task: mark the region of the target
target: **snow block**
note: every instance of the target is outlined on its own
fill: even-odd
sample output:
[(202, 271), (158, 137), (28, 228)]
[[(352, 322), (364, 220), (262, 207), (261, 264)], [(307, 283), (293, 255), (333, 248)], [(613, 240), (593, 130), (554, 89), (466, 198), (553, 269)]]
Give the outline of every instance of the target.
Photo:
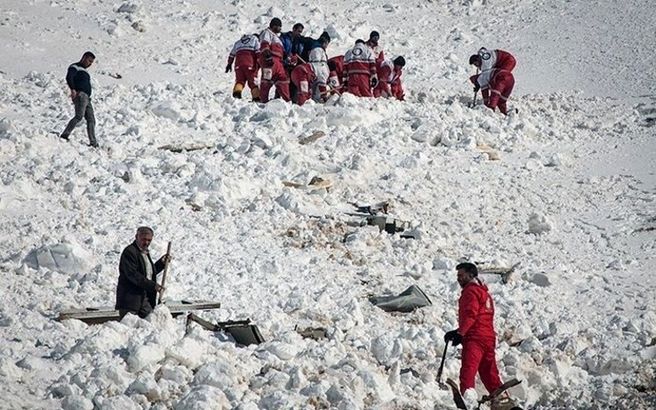
[(62, 243), (54, 245), (46, 245), (32, 251), (24, 258), (23, 262), (28, 266), (34, 269), (44, 268), (63, 273), (71, 274), (85, 272), (91, 267), (91, 255), (79, 246), (71, 243)]

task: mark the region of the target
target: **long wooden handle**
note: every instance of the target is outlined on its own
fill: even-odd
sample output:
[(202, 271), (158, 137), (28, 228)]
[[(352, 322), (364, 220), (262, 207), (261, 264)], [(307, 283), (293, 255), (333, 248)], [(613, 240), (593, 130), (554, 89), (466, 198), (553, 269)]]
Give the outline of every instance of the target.
[(170, 262), (171, 243), (169, 240), (167, 247), (167, 253), (166, 251), (167, 260), (164, 269), (161, 286), (162, 288), (159, 295), (159, 299), (157, 304), (161, 304), (162, 302), (163, 294), (165, 289), (164, 288), (166, 280), (168, 269)]

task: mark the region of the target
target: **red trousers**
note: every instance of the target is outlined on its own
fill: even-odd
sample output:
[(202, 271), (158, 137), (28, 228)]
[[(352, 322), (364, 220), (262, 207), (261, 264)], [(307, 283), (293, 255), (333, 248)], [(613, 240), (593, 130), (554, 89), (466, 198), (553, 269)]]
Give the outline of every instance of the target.
[(301, 106), (307, 101), (312, 98), (310, 86), (313, 80), (307, 73), (306, 71), (301, 69), (303, 67), (298, 67), (292, 70), (291, 77), (291, 81), (296, 87), (297, 92), (296, 97), (296, 103)]
[(274, 58), (272, 66), (268, 67), (262, 66), (262, 76), (260, 89), (261, 91), (260, 96), (261, 102), (265, 103), (269, 101), (269, 94), (270, 90), (274, 85), (281, 98), (285, 101), (290, 101), (289, 80), (285, 69), (282, 62), (279, 58)]
[(348, 92), (357, 96), (362, 97), (371, 97), (373, 96), (370, 83), (370, 76), (367, 74), (349, 74), (348, 79)]
[(247, 84), (251, 90), (258, 87), (256, 79), (257, 77), (257, 71), (254, 67), (250, 66), (246, 66), (242, 67), (235, 66), (235, 83), (243, 85)]
[(507, 107), (506, 103), (514, 87), (514, 76), (508, 71), (503, 70), (497, 73), (490, 82), (490, 86), (489, 90), (483, 90), (482, 94), (485, 105), (493, 110), (498, 106), (499, 110), (504, 114), (507, 114)]
[(476, 373), (479, 373), (480, 378), (486, 389), (491, 393), (503, 384), (500, 379), (495, 356), (495, 339), (482, 340), (476, 339), (474, 340), (463, 340), (462, 361), (460, 372), (460, 390), (463, 394), (467, 389), (475, 387), (475, 379)]

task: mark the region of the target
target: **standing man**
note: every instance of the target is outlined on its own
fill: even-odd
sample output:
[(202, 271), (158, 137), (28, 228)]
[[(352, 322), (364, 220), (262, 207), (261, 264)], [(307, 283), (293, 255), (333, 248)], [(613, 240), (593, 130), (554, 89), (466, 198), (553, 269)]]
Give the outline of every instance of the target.
[(260, 42), (257, 34), (250, 35), (246, 34), (241, 37), (234, 45), (230, 53), (225, 72), (227, 73), (232, 70), (232, 65), (235, 61), (234, 73), (235, 71), (235, 84), (233, 88), (233, 97), (240, 99), (242, 96), (242, 91), (246, 83), (250, 88), (253, 102), (260, 102), (260, 94), (257, 82), (258, 64), (258, 59), (260, 51)]
[(80, 121), (84, 118), (86, 121), (88, 137), (91, 147), (99, 147), (95, 137), (95, 120), (91, 97), (92, 90), (90, 76), (87, 70), (95, 60), (95, 56), (92, 52), (88, 51), (83, 54), (80, 61), (70, 65), (67, 72), (66, 81), (71, 91), (70, 95), (75, 107), (75, 116), (70, 120), (65, 129), (59, 137), (68, 141), (71, 133)]
[(282, 24), (280, 18), (273, 18), (270, 22), (269, 27), (260, 33), (260, 64), (262, 68), (262, 74), (260, 100), (264, 103), (269, 102), (269, 94), (271, 87), (275, 86), (277, 92), (284, 101), (290, 101), (289, 80), (283, 64), (283, 59), (284, 51), (283, 44), (279, 36), (282, 28)]
[(507, 116), (507, 107), (506, 103), (513, 89), (515, 80), (512, 71), (516, 64), (515, 58), (508, 52), (501, 50), (488, 50), (484, 47), (479, 50), (477, 54), (470, 56), (469, 64), (474, 66), (481, 70), (481, 73), (470, 77), (470, 81), (474, 84), (474, 91), (482, 90), (483, 101), (485, 105), (493, 110), (498, 106), (500, 111)]
[[(303, 33), (304, 27), (302, 23), (295, 23), (290, 32), (283, 33), (280, 37), (283, 45), (284, 53), (283, 61), (286, 72), (290, 79), (292, 71), (298, 64), (303, 64), (307, 61), (299, 61), (301, 54), (303, 53), (304, 45), (302, 33)], [(290, 89), (290, 97), (293, 102), (296, 102), (297, 89), (292, 81), (289, 85)]]
[(313, 99), (318, 102), (327, 99), (326, 90), (327, 85), (330, 74), (330, 70), (328, 64), (328, 59), (326, 50), (331, 40), (329, 33), (324, 31), (318, 39), (316, 44), (314, 45), (309, 54), (309, 59), (308, 63), (312, 66), (316, 76), (316, 80), (312, 88)]
[(348, 92), (360, 97), (372, 97), (372, 88), (376, 87), (378, 83), (375, 60), (371, 49), (367, 46), (363, 40), (357, 39), (354, 47), (345, 54), (345, 68), (347, 79), (347, 88)]
[[(462, 289), (459, 301), (458, 316), (458, 329), (447, 332), (444, 337), (445, 343), (452, 342), (453, 347), (462, 344), (463, 348), (460, 375), (460, 389), (462, 396), (471, 396), (471, 393), (466, 395), (466, 391), (475, 387), (476, 372), (490, 394), (502, 385), (497, 367), (495, 354), (496, 336), (493, 323), (494, 313), (494, 305), (486, 285), (480, 281), (476, 265), (469, 263), (461, 263), (456, 266), (457, 274), (457, 280)], [(492, 410), (512, 409), (515, 405), (506, 393), (492, 401)]]
[(151, 313), (156, 303), (156, 295), (165, 289), (156, 282), (156, 274), (163, 270), (170, 259), (169, 255), (164, 255), (154, 264), (149, 253), (149, 246), (153, 238), (153, 230), (149, 227), (142, 226), (137, 229), (135, 241), (126, 247), (121, 254), (119, 266), (119, 277), (116, 292), (116, 302), (115, 309), (119, 310), (121, 319), (128, 313), (132, 313), (144, 318)]
[(380, 36), (378, 32), (374, 30), (370, 34), (369, 38), (366, 43), (371, 49), (377, 67), (379, 67), (385, 59), (384, 52), (381, 46), (379, 46), (379, 42)]

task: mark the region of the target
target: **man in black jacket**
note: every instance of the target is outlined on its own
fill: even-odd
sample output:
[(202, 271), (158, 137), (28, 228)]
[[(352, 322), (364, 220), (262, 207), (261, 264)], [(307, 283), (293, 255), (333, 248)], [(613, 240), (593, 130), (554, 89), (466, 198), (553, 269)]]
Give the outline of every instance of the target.
[(156, 303), (156, 295), (165, 288), (156, 283), (156, 274), (163, 270), (169, 259), (169, 255), (164, 255), (154, 264), (151, 258), (148, 249), (153, 237), (153, 230), (148, 227), (139, 227), (136, 234), (135, 241), (125, 248), (121, 254), (119, 268), (120, 273), (116, 293), (116, 304), (115, 309), (119, 310), (121, 319), (128, 313), (134, 313), (143, 318), (151, 313)]
[(75, 115), (69, 122), (65, 129), (60, 136), (63, 140), (68, 140), (71, 133), (80, 121), (84, 118), (87, 124), (87, 133), (91, 147), (99, 147), (95, 137), (95, 120), (93, 108), (90, 98), (92, 91), (90, 76), (87, 70), (95, 60), (95, 56), (92, 52), (88, 51), (83, 54), (80, 61), (69, 66), (66, 78), (66, 81), (71, 91), (71, 98), (74, 104), (75, 110)]

